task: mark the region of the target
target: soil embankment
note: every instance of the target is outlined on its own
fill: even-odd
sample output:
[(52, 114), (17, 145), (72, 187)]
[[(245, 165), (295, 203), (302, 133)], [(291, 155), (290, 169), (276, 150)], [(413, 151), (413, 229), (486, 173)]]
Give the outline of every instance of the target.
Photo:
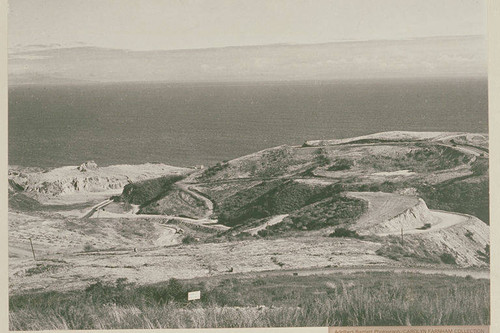
[(155, 178), (167, 175), (183, 175), (192, 172), (192, 169), (175, 167), (163, 164), (154, 164), (150, 163), (139, 165), (117, 165), (105, 167), (99, 167), (93, 163), (91, 167), (85, 167), (89, 163), (85, 163), (80, 166), (67, 166), (45, 171), (33, 171), (16, 168), (9, 169), (9, 179), (22, 189), (24, 193), (33, 197), (42, 203), (52, 204), (57, 203), (66, 204), (80, 202), (85, 202), (120, 194), (124, 186), (132, 182)]

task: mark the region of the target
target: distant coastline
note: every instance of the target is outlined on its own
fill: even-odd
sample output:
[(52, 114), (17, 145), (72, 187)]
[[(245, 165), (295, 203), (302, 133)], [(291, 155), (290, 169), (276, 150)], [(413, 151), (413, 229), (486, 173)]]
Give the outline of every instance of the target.
[(94, 47), (79, 47), (36, 49), (9, 53), (9, 85), (30, 83), (50, 84), (80, 82), (230, 82), (238, 81), (253, 82), (271, 81), (338, 80), (417, 77), (424, 78), (447, 77), (453, 78), (487, 76), (486, 38), (480, 35), (472, 36), (455, 36), (393, 40), (346, 41), (318, 44), (281, 44), (194, 49), (140, 51)]

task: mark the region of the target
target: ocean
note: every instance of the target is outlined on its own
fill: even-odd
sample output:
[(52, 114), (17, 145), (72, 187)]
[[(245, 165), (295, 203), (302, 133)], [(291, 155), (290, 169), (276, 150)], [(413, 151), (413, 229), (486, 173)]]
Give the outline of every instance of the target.
[(301, 145), (305, 140), (342, 138), (390, 130), (488, 132), (487, 78), (450, 79), (378, 80), (365, 81), (261, 83), (139, 83), (67, 85), (30, 85), (9, 87), (9, 165), (52, 167), (67, 165), (78, 165), (87, 160), (94, 160), (98, 165), (137, 164), (148, 162), (160, 162), (177, 166), (209, 165), (282, 144)]

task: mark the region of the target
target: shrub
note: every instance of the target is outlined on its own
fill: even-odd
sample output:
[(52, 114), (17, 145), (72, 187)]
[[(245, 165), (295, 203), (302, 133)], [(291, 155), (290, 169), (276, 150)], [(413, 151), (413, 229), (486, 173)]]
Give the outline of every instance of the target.
[(340, 227), (342, 228), (339, 228), (335, 229), (335, 231), (328, 236), (330, 237), (342, 237), (357, 238), (361, 238), (361, 237), (356, 231)]
[(420, 230), (425, 230), (430, 229), (432, 225), (430, 224), (432, 223), (425, 223), (422, 227), (416, 228)]
[(337, 159), (334, 163), (333, 165), (328, 168), (328, 171), (336, 171), (349, 170), (354, 164), (354, 162), (353, 161), (348, 159), (343, 158), (341, 159)]
[(202, 178), (209, 178), (214, 176), (219, 172), (229, 167), (229, 164), (226, 162), (220, 163), (220, 162), (215, 165), (210, 167), (204, 171), (201, 177)]
[(489, 169), (489, 164), (487, 159), (482, 158), (478, 158), (471, 166), (471, 171), (472, 171), (474, 175), (478, 176), (487, 174)]
[(88, 243), (86, 244), (85, 244), (83, 248), (84, 252), (91, 252), (96, 250), (96, 249), (92, 244)]
[(285, 267), (285, 263), (278, 261), (279, 260), (275, 257), (271, 257), (271, 261), (275, 264), (277, 265), (281, 268), (283, 268), (284, 265)]
[(191, 235), (185, 235), (187, 236), (183, 237), (182, 242), (184, 244), (189, 244), (197, 242), (196, 238)]
[(316, 154), (315, 161), (319, 166), (324, 166), (330, 164), (330, 160), (327, 155), (325, 151), (326, 150), (319, 148), (321, 149), (316, 150), (315, 153)]
[(46, 272), (52, 272), (56, 271), (59, 267), (60, 266), (43, 264), (38, 264), (36, 265), (38, 266), (27, 269), (25, 273), (27, 277), (28, 276), (31, 276), (36, 274), (40, 274)]
[(466, 237), (472, 240), (473, 240), (473, 237), (474, 233), (469, 230), (467, 230), (467, 232), (465, 234)]
[(452, 254), (448, 253), (444, 253), (440, 255), (440, 257), (441, 261), (446, 264), (456, 264), (456, 262), (455, 258)]

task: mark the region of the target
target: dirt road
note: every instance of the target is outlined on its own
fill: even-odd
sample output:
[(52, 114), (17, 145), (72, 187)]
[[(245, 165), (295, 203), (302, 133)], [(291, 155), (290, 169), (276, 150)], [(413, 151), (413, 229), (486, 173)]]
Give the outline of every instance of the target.
[[(194, 197), (204, 202), (205, 206), (207, 207), (207, 211), (204, 216), (203, 219), (208, 219), (213, 213), (214, 205), (212, 201), (205, 196), (200, 194), (201, 190), (200, 192), (194, 185), (190, 185), (181, 181), (177, 183), (176, 182), (177, 187), (193, 196)], [(212, 222), (216, 222), (216, 219), (215, 221)]]
[(99, 218), (114, 218), (137, 219), (158, 219), (169, 220), (173, 219), (187, 223), (195, 225), (200, 225), (211, 228), (219, 230), (226, 230), (230, 228), (220, 224), (217, 224), (217, 220), (205, 219), (196, 219), (184, 217), (180, 217), (172, 215), (148, 214), (119, 213), (113, 213), (105, 211), (99, 212)]
[(274, 225), (280, 223), (283, 219), (289, 215), (290, 214), (281, 214), (283, 215), (278, 215), (273, 217), (263, 224), (259, 226), (244, 231), (249, 233), (252, 235), (257, 235), (259, 231), (265, 229), (266, 227)]
[[(457, 224), (466, 222), (470, 217), (464, 214), (435, 210), (430, 210), (431, 214), (436, 218), (436, 222), (432, 224), (431, 228), (425, 229), (404, 229), (403, 232), (405, 235), (426, 233), (433, 232), (450, 227)], [(376, 234), (379, 236), (400, 235), (401, 231), (393, 231), (395, 232), (381, 233)]]
[[(463, 277), (470, 276), (477, 279), (490, 279), (490, 270), (458, 269), (436, 268), (427, 268), (423, 267), (419, 268), (412, 268), (400, 267), (396, 268), (392, 267), (381, 267), (354, 267), (320, 268), (287, 270), (264, 271), (235, 274), (236, 277), (240, 276), (249, 277), (260, 277), (286, 275), (295, 273), (300, 276), (335, 274), (335, 273), (342, 274), (349, 274), (365, 272), (389, 272), (402, 274), (405, 273), (430, 274), (438, 274), (450, 276), (456, 276)], [(221, 277), (228, 277), (226, 275)]]

